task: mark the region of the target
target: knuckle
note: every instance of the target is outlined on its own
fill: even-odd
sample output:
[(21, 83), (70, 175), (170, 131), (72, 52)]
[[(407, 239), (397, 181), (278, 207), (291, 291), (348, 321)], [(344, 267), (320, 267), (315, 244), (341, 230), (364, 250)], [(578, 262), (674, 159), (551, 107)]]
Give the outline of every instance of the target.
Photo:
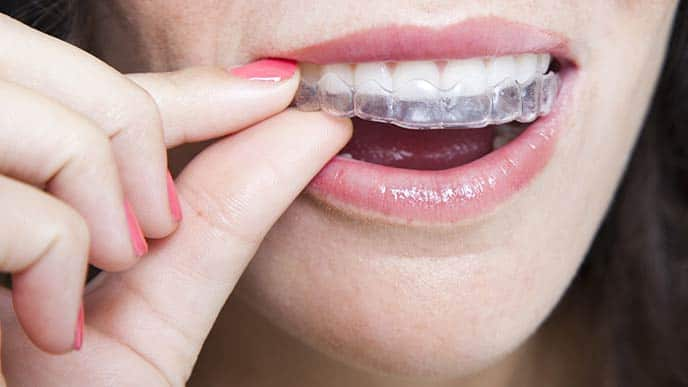
[(57, 245), (63, 245), (70, 250), (70, 253), (75, 254), (81, 257), (85, 257), (88, 253), (90, 244), (90, 234), (88, 226), (85, 220), (77, 211), (66, 205), (62, 205), (60, 220), (56, 222), (51, 240)]
[(75, 130), (70, 140), (71, 148), (70, 160), (77, 163), (97, 169), (102, 168), (102, 165), (114, 164), (114, 156), (111, 148), (111, 144), (109, 139), (103, 131), (88, 124), (81, 126), (79, 130)]
[(150, 94), (146, 91), (138, 86), (133, 86), (131, 94), (129, 97), (131, 102), (132, 111), (134, 111), (138, 114), (142, 114), (148, 117), (158, 117), (158, 108), (156, 103)]
[(30, 229), (19, 228), (19, 232), (24, 234), (18, 236), (16, 240), (28, 243), (23, 246), (12, 247), (13, 242), (3, 238), (3, 248), (0, 248), (0, 267), (4, 271), (13, 272), (23, 270), (36, 262), (40, 261), (49, 256), (70, 257), (77, 257), (83, 260), (87, 259), (90, 243), (89, 231), (85, 221), (76, 211), (55, 199), (53, 203), (48, 208), (49, 216), (43, 221)]
[(85, 120), (76, 124), (71, 136), (70, 141), (73, 151), (77, 154), (88, 154), (94, 150), (101, 150), (109, 147), (109, 139), (103, 132), (89, 122)]
[(148, 131), (154, 131), (162, 133), (162, 123), (160, 113), (157, 104), (151, 95), (145, 90), (132, 82), (132, 86), (127, 92), (123, 93), (124, 96), (116, 110), (118, 111), (115, 129), (109, 133), (111, 137), (119, 134), (123, 129), (140, 129)]

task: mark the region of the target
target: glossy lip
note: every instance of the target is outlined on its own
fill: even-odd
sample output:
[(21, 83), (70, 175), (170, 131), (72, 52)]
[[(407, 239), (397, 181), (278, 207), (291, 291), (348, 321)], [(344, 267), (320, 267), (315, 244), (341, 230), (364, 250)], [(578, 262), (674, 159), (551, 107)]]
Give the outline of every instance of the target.
[(550, 114), (537, 120), (515, 139), (506, 145), (470, 163), (442, 171), (425, 171), (396, 168), (340, 157), (332, 159), (310, 184), (306, 192), (319, 200), (348, 213), (357, 213), (366, 218), (381, 218), (391, 222), (443, 224), (473, 220), (489, 213), (530, 183), (547, 164), (555, 150), (556, 144), (564, 125), (565, 112), (563, 108), (573, 105), (573, 87), (577, 72), (569, 55), (567, 41), (558, 35), (530, 26), (493, 17), (470, 20), (439, 29), (413, 26), (395, 26), (362, 31), (278, 56), (319, 64), (393, 60), (446, 59), (508, 55), (523, 53), (550, 53), (565, 65), (559, 73), (562, 83), (560, 93)]

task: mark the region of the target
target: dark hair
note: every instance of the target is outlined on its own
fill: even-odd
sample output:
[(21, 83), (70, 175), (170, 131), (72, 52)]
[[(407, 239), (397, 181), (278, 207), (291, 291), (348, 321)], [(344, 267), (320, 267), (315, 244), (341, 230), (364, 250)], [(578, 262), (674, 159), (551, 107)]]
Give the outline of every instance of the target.
[[(614, 200), (581, 268), (569, 292), (586, 298), (603, 337), (614, 384), (623, 387), (648, 386), (688, 386), (688, 119), (682, 113), (688, 113), (688, 2), (684, 1), (679, 4), (667, 57), (646, 124), (638, 139), (629, 165)], [(74, 24), (74, 0), (44, 1), (1, 0), (0, 11), (14, 16), (35, 27), (64, 38)]]
[(76, 0), (0, 0), (0, 12), (16, 18), (37, 29), (61, 38), (65, 38), (71, 30), (76, 19)]
[(684, 114), (688, 114), (688, 2), (682, 1), (678, 6), (667, 56), (649, 113), (618, 191), (574, 284), (583, 288), (583, 292), (595, 306), (611, 352), (611, 363), (615, 385), (627, 387), (642, 386), (688, 386), (688, 119)]

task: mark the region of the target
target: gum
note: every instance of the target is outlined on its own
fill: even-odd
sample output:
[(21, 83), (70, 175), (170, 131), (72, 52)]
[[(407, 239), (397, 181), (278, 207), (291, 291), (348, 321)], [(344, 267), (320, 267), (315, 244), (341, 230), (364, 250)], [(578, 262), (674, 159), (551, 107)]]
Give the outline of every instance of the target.
[(526, 123), (531, 122), (541, 116), (549, 114), (560, 87), (560, 79), (556, 73), (550, 72), (546, 74), (539, 74), (522, 84), (512, 79), (506, 79), (483, 94), (467, 96), (461, 95), (462, 84), (458, 84), (448, 89), (441, 89), (424, 80), (412, 80), (394, 90), (386, 89), (373, 80), (355, 88), (334, 74), (326, 74), (316, 82), (301, 81), (294, 101), (297, 108), (303, 111), (324, 111), (335, 116), (350, 117), (357, 117), (367, 120), (388, 123), (410, 129), (477, 128), (514, 121)]

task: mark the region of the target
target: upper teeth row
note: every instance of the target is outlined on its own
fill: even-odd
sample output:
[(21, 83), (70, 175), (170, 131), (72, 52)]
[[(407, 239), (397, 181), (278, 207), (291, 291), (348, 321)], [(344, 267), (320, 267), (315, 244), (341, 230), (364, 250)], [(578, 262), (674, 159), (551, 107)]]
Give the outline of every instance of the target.
[(302, 79), (294, 99), (295, 106), (304, 112), (321, 110), (334, 115), (349, 117), (356, 116), (366, 120), (384, 122), (412, 129), (459, 128), (476, 128), (513, 121), (530, 122), (550, 112), (559, 89), (559, 75), (548, 71), (550, 55), (525, 54), (485, 59), (402, 62), (394, 64), (384, 63), (339, 64), (322, 66), (302, 64)]
[(355, 89), (373, 80), (382, 87), (390, 91), (403, 89), (403, 85), (413, 80), (423, 80), (440, 89), (448, 90), (460, 83), (461, 89), (457, 91), (459, 95), (475, 95), (483, 93), (506, 79), (512, 79), (523, 84), (539, 74), (545, 74), (550, 64), (551, 58), (549, 54), (523, 54), (512, 56), (506, 56), (491, 58), (476, 58), (460, 60), (436, 61), (410, 61), (394, 63), (386, 62), (374, 62), (354, 64), (333, 64), (321, 66), (306, 64), (301, 64), (302, 76), (305, 82), (316, 82), (323, 77), (329, 74), (333, 74)]

